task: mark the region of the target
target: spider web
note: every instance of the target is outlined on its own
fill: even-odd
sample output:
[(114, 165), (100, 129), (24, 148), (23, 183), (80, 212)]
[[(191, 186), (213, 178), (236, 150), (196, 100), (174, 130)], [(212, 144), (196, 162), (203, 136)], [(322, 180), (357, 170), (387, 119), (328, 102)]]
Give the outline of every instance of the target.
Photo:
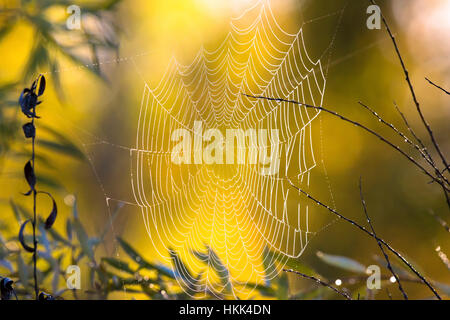
[[(248, 295), (249, 283), (260, 283), (276, 276), (279, 262), (274, 256), (264, 255), (265, 250), (272, 250), (282, 254), (285, 259), (289, 257), (297, 258), (302, 254), (314, 232), (310, 230), (310, 222), (314, 213), (305, 201), (290, 189), (288, 178), (306, 190), (310, 187), (311, 171), (316, 167), (313, 144), (312, 125), (321, 111), (265, 100), (258, 100), (247, 97), (242, 93), (296, 100), (318, 106), (322, 105), (327, 81), (320, 60), (313, 61), (308, 54), (303, 33), (305, 22), (295, 35), (284, 31), (278, 23), (268, 2), (260, 2), (230, 22), (230, 31), (219, 45), (211, 49), (201, 48), (191, 64), (185, 66), (173, 57), (160, 82), (153, 87), (146, 83), (143, 90), (136, 136), (136, 147), (129, 151), (132, 163), (131, 180), (134, 198), (142, 213), (145, 228), (155, 248), (164, 243), (159, 255), (166, 256), (168, 248), (175, 264), (179, 282), (198, 298), (211, 292), (219, 297)], [(182, 128), (193, 134), (194, 121), (202, 121), (207, 128), (268, 129), (279, 129), (280, 172), (273, 176), (261, 175), (256, 165), (208, 165), (204, 164), (176, 165), (171, 162), (172, 150), (171, 132)], [(190, 271), (197, 271), (203, 276), (199, 278)], [(268, 147), (274, 147), (274, 141), (269, 141)]]

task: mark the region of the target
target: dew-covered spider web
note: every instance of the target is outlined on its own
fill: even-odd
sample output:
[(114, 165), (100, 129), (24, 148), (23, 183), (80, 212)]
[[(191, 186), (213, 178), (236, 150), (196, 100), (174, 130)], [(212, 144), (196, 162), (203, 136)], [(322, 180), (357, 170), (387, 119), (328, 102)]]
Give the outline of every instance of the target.
[[(310, 173), (316, 166), (312, 126), (320, 111), (273, 101), (254, 99), (243, 94), (291, 99), (317, 106), (322, 106), (326, 84), (325, 74), (320, 60), (314, 61), (309, 57), (302, 26), (297, 33), (289, 33), (281, 29), (267, 1), (250, 8), (231, 21), (229, 32), (221, 43), (212, 48), (203, 46), (190, 65), (184, 65), (173, 58), (160, 82), (156, 86), (144, 85), (136, 134), (136, 148), (131, 151), (133, 167), (131, 177), (135, 200), (141, 210), (145, 227), (153, 244), (163, 243), (170, 252), (183, 287), (189, 288), (189, 293), (198, 296), (212, 291), (220, 297), (231, 295), (236, 297), (248, 292), (248, 282), (260, 283), (276, 276), (280, 261), (264, 252), (269, 249), (286, 257), (298, 258), (305, 249), (311, 236), (310, 220), (315, 213), (289, 185), (289, 179), (307, 190), (311, 182)], [(279, 129), (280, 171), (274, 175), (261, 175), (257, 166), (245, 164), (223, 165), (192, 164), (178, 165), (171, 161), (173, 142), (170, 134), (180, 128), (196, 134), (193, 129), (195, 121), (201, 121), (206, 128)], [(268, 148), (274, 148), (273, 141), (269, 141)], [(204, 269), (200, 280), (196, 274)]]
[[(328, 47), (315, 59), (309, 54), (305, 31), (312, 24), (333, 16), (342, 16), (343, 9), (304, 21), (294, 33), (287, 32), (281, 26), (268, 1), (260, 1), (231, 20), (228, 33), (217, 43), (203, 45), (187, 65), (173, 56), (159, 82), (152, 84), (147, 79), (139, 60), (148, 58), (148, 53), (104, 61), (88, 67), (98, 67), (119, 62), (127, 65), (142, 79), (141, 103), (134, 108), (138, 115), (134, 142), (128, 146), (111, 142), (75, 125), (76, 135), (82, 135), (81, 143), (106, 201), (109, 218), (116, 205), (129, 205), (135, 212), (138, 207), (149, 239), (154, 260), (166, 262), (173, 270), (181, 287), (190, 295), (198, 298), (214, 296), (220, 298), (253, 297), (253, 290), (257, 284), (266, 284), (277, 275), (288, 259), (300, 257), (315, 234), (323, 230), (323, 220), (317, 219), (320, 208), (292, 188), (291, 182), (307, 192), (316, 182), (319, 163), (329, 189), (333, 207), (334, 201), (323, 160), (320, 111), (311, 108), (250, 97), (261, 96), (290, 99), (316, 106), (322, 106), (332, 47), (338, 26)], [(270, 134), (266, 145), (257, 149), (270, 150), (278, 146), (279, 169), (275, 174), (262, 175), (260, 164), (239, 163), (231, 164), (175, 164), (172, 160), (174, 143), (170, 136), (175, 130), (183, 129), (195, 137), (194, 122), (203, 123), (203, 131), (213, 127), (224, 133), (228, 129), (278, 130), (279, 141), (272, 141)], [(95, 152), (102, 145), (126, 152), (130, 168), (127, 179), (132, 193), (129, 199), (116, 197), (111, 194), (102, 177), (102, 162), (96, 163)], [(248, 152), (251, 146), (246, 144), (243, 151)], [(115, 243), (116, 255), (120, 254)]]

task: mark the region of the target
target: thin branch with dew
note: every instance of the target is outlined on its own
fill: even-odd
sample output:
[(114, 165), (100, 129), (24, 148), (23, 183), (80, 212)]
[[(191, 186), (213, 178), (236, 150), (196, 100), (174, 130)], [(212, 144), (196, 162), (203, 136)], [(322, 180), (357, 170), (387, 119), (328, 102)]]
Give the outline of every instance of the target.
[(327, 205), (316, 199), (306, 192), (292, 183), (288, 177), (289, 184), (300, 193), (304, 195), (311, 200), (317, 203), (318, 205), (323, 207), (333, 214), (356, 227), (382, 244), (391, 252), (396, 256), (428, 287), (439, 300), (442, 299), (435, 289), (426, 278), (409, 263), (399, 252), (394, 249), (385, 241), (377, 236), (367, 229), (351, 219), (344, 216), (337, 211), (333, 209)]
[[(360, 101), (358, 103), (371, 113), (383, 124), (390, 128), (400, 136), (404, 139), (404, 141), (416, 149), (430, 166), (433, 168), (439, 178), (443, 180), (449, 185), (448, 179), (444, 176), (436, 166), (434, 161), (429, 154), (424, 152), (423, 148), (419, 147), (418, 145), (414, 143), (402, 132), (396, 128), (393, 124), (388, 122), (381, 117), (378, 113), (368, 106)], [(450, 202), (449, 207), (450, 209)]]
[(429, 83), (442, 91), (448, 95), (450, 95), (450, 92), (445, 89), (442, 87), (436, 84), (426, 77), (425, 78), (427, 82), (428, 80), (428, 84)]
[[(439, 146), (434, 136), (434, 134), (430, 126), (426, 120), (423, 114), (419, 103), (407, 69), (401, 54), (394, 35), (393, 35), (389, 26), (382, 12), (380, 10), (381, 17), (384, 25), (393, 43), (395, 50), (400, 62), (403, 71), (413, 100), (420, 118), (428, 133), (433, 144), (443, 163), (445, 168), (449, 167), (448, 163)], [(370, 0), (372, 4), (376, 5), (375, 0)]]
[(408, 300), (408, 297), (402, 286), (399, 276), (396, 274), (391, 265), (389, 257), (385, 251), (380, 241), (379, 241), (369, 215), (367, 209), (366, 203), (363, 195), (362, 186), (362, 178), (360, 177), (359, 185), (360, 197), (364, 212), (368, 223), (374, 235), (378, 245), (386, 261), (386, 265), (388, 269), (394, 277), (395, 278), (398, 285), (399, 289), (403, 296), (405, 300)]
[(300, 105), (309, 108), (313, 109), (320, 110), (333, 115), (362, 129), (376, 137), (380, 140), (394, 149), (401, 154), (411, 162), (417, 167), (424, 173), (434, 181), (441, 185), (448, 191), (450, 191), (449, 186), (442, 180), (434, 176), (420, 164), (399, 147), (388, 140), (373, 130), (360, 123), (345, 117), (341, 115), (336, 112), (323, 107), (315, 106), (294, 100), (290, 100), (286, 99), (261, 96), (257, 96), (241, 93), (245, 96), (251, 98), (268, 100), (270, 101), (285, 102)]
[(283, 271), (289, 273), (293, 273), (300, 276), (314, 281), (321, 285), (330, 289), (341, 295), (347, 299), (348, 300), (352, 300), (352, 299), (348, 294), (344, 292), (339, 290), (333, 286), (313, 276), (311, 276), (307, 275), (295, 270), (291, 269), (283, 269)]

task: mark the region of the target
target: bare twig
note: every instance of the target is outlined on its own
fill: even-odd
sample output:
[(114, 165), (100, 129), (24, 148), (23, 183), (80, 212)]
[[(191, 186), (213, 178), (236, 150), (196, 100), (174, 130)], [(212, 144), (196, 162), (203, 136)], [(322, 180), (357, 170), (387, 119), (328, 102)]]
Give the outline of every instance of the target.
[(450, 95), (450, 92), (438, 85), (433, 82), (427, 78), (425, 76), (425, 78), (429, 83), (442, 91), (448, 95)]
[(359, 186), (360, 194), (361, 201), (366, 218), (369, 225), (376, 239), (378, 245), (386, 261), (388, 269), (395, 278), (397, 282), (399, 289), (403, 296), (405, 300), (408, 300), (408, 297), (401, 284), (400, 278), (398, 276), (394, 271), (391, 265), (389, 257), (385, 251), (382, 244), (381, 243), (378, 239), (370, 218), (368, 214), (366, 203), (363, 195), (362, 186), (362, 180), (360, 176)]
[(352, 300), (350, 296), (346, 293), (342, 291), (341, 291), (327, 283), (313, 276), (311, 276), (307, 275), (295, 270), (291, 269), (283, 269), (284, 272), (293, 273), (295, 274), (314, 281), (321, 285), (330, 289), (341, 295), (347, 299), (348, 300)]
[[(366, 109), (370, 111), (379, 121), (387, 126), (393, 130), (404, 139), (404, 141), (414, 147), (422, 156), (429, 165), (435, 170), (436, 176), (443, 180), (448, 185), (450, 185), (449, 181), (444, 175), (445, 170), (441, 172), (436, 166), (435, 162), (424, 146), (420, 139), (419, 140), (415, 134), (414, 135), (421, 144), (423, 148), (414, 143), (404, 134), (400, 131), (392, 124), (386, 121), (376, 112), (368, 106), (361, 102), (357, 102)], [(450, 209), (450, 198), (447, 191), (443, 188), (444, 195), (449, 209)], [(404, 116), (397, 107), (394, 102), (394, 104), (401, 115), (411, 132), (413, 132)]]
[(431, 162), (432, 161), (434, 164), (434, 161), (430, 154), (429, 154), (428, 150), (422, 141), (416, 134), (410, 125), (406, 117), (401, 111), (395, 102), (394, 101), (394, 105), (397, 111), (400, 115), (404, 122), (406, 126), (409, 131), (419, 144), (427, 155)]
[(315, 106), (298, 101), (279, 98), (274, 98), (262, 96), (255, 96), (243, 93), (244, 96), (251, 98), (269, 100), (269, 101), (284, 102), (300, 105), (305, 107), (323, 111), (333, 115), (362, 129), (376, 137), (400, 153), (406, 158), (420, 169), (424, 173), (434, 181), (441, 185), (448, 191), (450, 191), (450, 188), (446, 185), (444, 181), (434, 176), (420, 164), (399, 147), (395, 145), (391, 142), (376, 132), (362, 124), (350, 119), (343, 116), (334, 111), (327, 109), (323, 107)]
[(405, 140), (404, 141), (416, 149), (422, 156), (426, 161), (434, 170), (439, 178), (443, 180), (448, 184), (450, 183), (447, 179), (436, 166), (434, 161), (431, 156), (427, 153), (425, 153), (425, 150), (416, 144), (411, 141), (404, 133), (400, 131), (392, 124), (386, 121), (376, 112), (368, 106), (360, 101), (358, 103), (370, 112), (382, 123), (390, 128), (395, 132), (401, 137)]
[[(405, 75), (405, 78), (407, 83), (413, 100), (420, 118), (428, 133), (435, 148), (441, 159), (446, 169), (449, 166), (446, 159), (441, 150), (435, 138), (432, 130), (430, 126), (426, 120), (423, 114), (410, 79), (408, 71), (401, 55), (395, 38), (391, 31), (389, 26), (382, 12), (381, 13), (381, 17), (384, 25), (393, 43), (395, 50), (400, 62), (402, 68)], [(372, 4), (376, 4), (374, 0), (370, 0)]]
[(419, 273), (401, 254), (391, 247), (388, 243), (371, 232), (364, 227), (352, 220), (344, 216), (332, 208), (316, 199), (309, 194), (292, 183), (288, 177), (289, 184), (294, 188), (300, 193), (304, 195), (310, 199), (326, 209), (338, 217), (349, 223), (353, 225), (362, 231), (375, 239), (385, 246), (386, 248), (396, 256), (417, 276), (433, 293), (439, 300), (442, 300), (440, 296), (428, 280), (426, 280), (424, 276)]

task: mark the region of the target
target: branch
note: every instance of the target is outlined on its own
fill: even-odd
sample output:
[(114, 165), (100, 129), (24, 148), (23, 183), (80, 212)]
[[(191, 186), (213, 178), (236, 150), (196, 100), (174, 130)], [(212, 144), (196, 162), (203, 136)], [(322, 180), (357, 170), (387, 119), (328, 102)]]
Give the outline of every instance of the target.
[(315, 202), (319, 205), (325, 208), (336, 216), (353, 225), (365, 233), (377, 240), (396, 256), (416, 275), (433, 293), (439, 300), (442, 300), (440, 296), (431, 284), (404, 258), (401, 254), (391, 247), (388, 243), (371, 232), (364, 227), (352, 220), (344, 216), (332, 208), (316, 199), (306, 192), (293, 184), (288, 177), (288, 181), (292, 187), (296, 189), (299, 193), (303, 194), (311, 200)]
[[(360, 101), (358, 103), (371, 113), (382, 123), (390, 128), (400, 136), (404, 139), (404, 141), (416, 149), (422, 156), (425, 160), (434, 170), (439, 178), (443, 180), (448, 184), (450, 183), (447, 179), (436, 166), (434, 161), (428, 152), (426, 152), (426, 148), (422, 148), (416, 144), (413, 143), (404, 133), (400, 131), (392, 124), (386, 121), (376, 112), (368, 106)], [(450, 202), (449, 205), (450, 208)]]
[(323, 111), (333, 115), (360, 128), (373, 135), (400, 153), (419, 168), (423, 172), (434, 181), (441, 185), (448, 191), (450, 191), (449, 187), (445, 183), (445, 182), (439, 179), (434, 176), (415, 160), (405, 152), (397, 146), (392, 143), (382, 136), (371, 129), (357, 122), (343, 116), (331, 110), (321, 107), (311, 105), (303, 103), (298, 101), (279, 98), (274, 98), (262, 96), (255, 96), (243, 93), (241, 93), (245, 96), (251, 98), (268, 100), (270, 101), (285, 102), (300, 105), (305, 107)]
[[(405, 300), (408, 300), (408, 297), (401, 284), (400, 279), (396, 273), (394, 271), (391, 265), (389, 257), (386, 253), (380, 241), (377, 239), (377, 243), (380, 248), (380, 249), (383, 254), (387, 264), (387, 267), (391, 273), (395, 278), (398, 284), (399, 289), (403, 296)], [(377, 236), (374, 228), (371, 222), (371, 220), (368, 214), (368, 213), (365, 200), (363, 196), (362, 187), (362, 179), (360, 178), (359, 186), (360, 194), (361, 201), (366, 218), (369, 225), (376, 239), (377, 237)]]
[[(396, 52), (398, 57), (406, 79), (412, 97), (418, 113), (422, 122), (424, 125), (430, 137), (433, 144), (443, 163), (445, 168), (447, 168), (448, 164), (446, 159), (441, 151), (431, 128), (427, 122), (423, 114), (419, 103), (416, 96), (415, 91), (410, 80), (408, 71), (401, 55), (396, 41), (384, 16), (380, 10), (382, 20), (385, 27), (393, 43)], [(376, 5), (375, 0), (370, 0), (372, 4)]]
[(341, 291), (327, 283), (315, 277), (307, 275), (295, 270), (291, 269), (283, 269), (284, 272), (293, 273), (300, 276), (304, 277), (304, 278), (312, 280), (323, 286), (333, 290), (334, 291), (339, 294), (346, 298), (348, 300), (352, 300), (350, 296), (346, 293), (342, 291)]
[(438, 85), (432, 82), (432, 81), (425, 77), (425, 78), (429, 83), (442, 91), (448, 95), (450, 95), (450, 92)]
[(404, 122), (406, 126), (409, 131), (419, 144), (427, 155), (431, 162), (432, 160), (433, 164), (434, 162), (431, 156), (428, 152), (428, 150), (420, 138), (416, 135), (414, 131), (410, 125), (406, 117), (401, 111), (395, 102), (394, 101), (394, 105), (397, 111), (400, 115)]

